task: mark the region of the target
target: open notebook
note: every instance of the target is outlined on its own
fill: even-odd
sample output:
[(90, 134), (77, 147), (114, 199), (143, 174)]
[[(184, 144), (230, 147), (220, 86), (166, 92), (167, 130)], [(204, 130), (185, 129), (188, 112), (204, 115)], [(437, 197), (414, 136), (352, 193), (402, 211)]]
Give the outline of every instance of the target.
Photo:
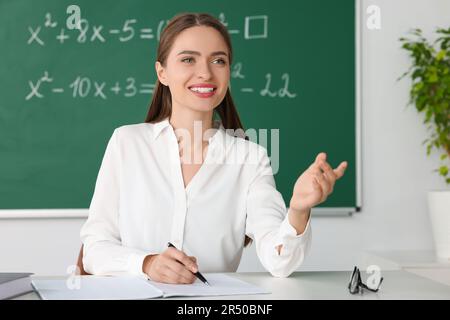
[(211, 286), (206, 285), (197, 279), (193, 284), (187, 285), (176, 285), (159, 283), (143, 279), (138, 277), (124, 276), (81, 276), (79, 280), (79, 285), (67, 285), (70, 279), (54, 280), (43, 280), (33, 279), (31, 283), (42, 299), (47, 300), (84, 300), (103, 299), (107, 300), (130, 299), (143, 299), (160, 298), (180, 296), (209, 296), (232, 295), (264, 294), (269, 292), (258, 287), (227, 275), (216, 273), (203, 274)]

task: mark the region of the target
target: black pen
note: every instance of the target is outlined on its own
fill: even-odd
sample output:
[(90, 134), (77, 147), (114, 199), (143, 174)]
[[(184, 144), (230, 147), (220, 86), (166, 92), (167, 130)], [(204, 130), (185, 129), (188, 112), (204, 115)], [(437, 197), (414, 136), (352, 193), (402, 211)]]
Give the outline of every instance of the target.
[[(208, 285), (209, 286), (211, 285), (208, 282), (201, 273), (197, 271), (197, 272), (193, 274), (204, 283)], [(168, 247), (171, 247), (176, 248), (172, 243), (168, 242)]]

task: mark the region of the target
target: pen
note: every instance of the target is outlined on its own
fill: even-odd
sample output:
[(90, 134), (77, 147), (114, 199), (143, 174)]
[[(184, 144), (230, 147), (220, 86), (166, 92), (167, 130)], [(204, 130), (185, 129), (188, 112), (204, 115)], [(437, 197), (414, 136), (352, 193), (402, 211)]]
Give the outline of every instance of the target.
[[(197, 272), (193, 274), (204, 283), (208, 285), (209, 286), (211, 285), (208, 282), (201, 273), (197, 271)], [(176, 248), (172, 243), (168, 242), (168, 247), (171, 247)]]

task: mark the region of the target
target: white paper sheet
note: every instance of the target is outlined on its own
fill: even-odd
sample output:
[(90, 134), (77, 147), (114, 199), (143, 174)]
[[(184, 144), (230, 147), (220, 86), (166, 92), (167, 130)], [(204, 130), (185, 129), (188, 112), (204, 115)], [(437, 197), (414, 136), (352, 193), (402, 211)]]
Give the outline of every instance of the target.
[(164, 292), (164, 297), (185, 296), (207, 296), (230, 295), (241, 295), (260, 294), (271, 293), (256, 286), (230, 276), (218, 273), (205, 273), (204, 276), (211, 286), (209, 286), (197, 279), (192, 285), (176, 285), (160, 283), (149, 281), (154, 286)]
[(58, 280), (41, 280), (33, 279), (32, 284), (43, 300), (100, 300), (148, 299), (162, 297), (187, 296), (208, 296), (231, 295), (243, 295), (271, 293), (258, 287), (227, 275), (216, 273), (204, 273), (205, 277), (212, 286), (207, 286), (199, 280), (190, 285), (175, 285), (159, 283), (151, 281), (147, 281), (139, 277), (123, 276), (80, 276), (78, 289), (76, 278)]
[(79, 288), (77, 288), (77, 279), (72, 278), (65, 280), (32, 280), (32, 284), (42, 299), (47, 300), (115, 300), (138, 299), (147, 299), (161, 297), (163, 293), (158, 289), (148, 284), (143, 278), (122, 276), (118, 277), (80, 276)]

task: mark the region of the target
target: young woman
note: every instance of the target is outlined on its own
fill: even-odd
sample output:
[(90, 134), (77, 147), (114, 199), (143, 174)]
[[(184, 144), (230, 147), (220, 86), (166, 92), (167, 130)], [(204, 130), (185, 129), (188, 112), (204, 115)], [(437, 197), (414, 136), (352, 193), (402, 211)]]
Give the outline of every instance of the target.
[[(196, 279), (193, 272), (234, 272), (238, 267), (244, 246), (254, 240), (258, 257), (265, 268), (275, 277), (286, 277), (299, 267), (309, 249), (311, 240), (310, 209), (323, 202), (332, 191), (336, 180), (343, 176), (347, 163), (343, 161), (337, 169), (332, 169), (326, 160), (326, 154), (320, 153), (312, 164), (295, 182), (288, 212), (281, 194), (277, 191), (266, 149), (229, 131), (243, 129), (229, 89), (232, 48), (230, 38), (225, 28), (218, 20), (207, 14), (181, 14), (172, 19), (161, 35), (155, 67), (158, 79), (145, 123), (121, 126), (115, 130), (107, 146), (97, 179), (88, 218), (81, 231), (81, 238), (84, 246), (83, 265), (86, 271), (93, 274), (108, 274), (125, 273), (145, 276), (155, 281), (170, 283), (191, 283)], [(175, 247), (166, 247), (170, 241)]]

